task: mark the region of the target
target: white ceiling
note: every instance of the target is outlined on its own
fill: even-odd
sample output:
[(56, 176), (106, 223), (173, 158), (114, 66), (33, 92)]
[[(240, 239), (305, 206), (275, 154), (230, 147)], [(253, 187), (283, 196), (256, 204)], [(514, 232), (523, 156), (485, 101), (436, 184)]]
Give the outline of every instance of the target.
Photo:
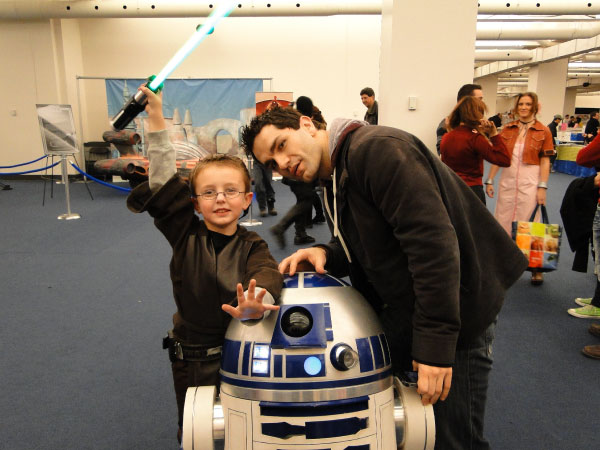
[[(526, 89), (528, 68), (532, 65), (561, 58), (569, 58), (570, 63), (567, 78), (567, 86), (576, 89), (581, 94), (600, 91), (600, 0), (478, 0), (477, 36), (474, 67), (474, 78), (497, 73), (499, 77), (498, 95), (509, 95)], [(210, 1), (182, 0), (0, 0), (0, 19), (10, 20), (57, 18), (104, 17), (180, 17), (189, 15), (206, 16), (211, 13), (213, 6)], [(318, 16), (342, 14), (380, 14), (382, 0), (276, 0), (252, 1), (238, 0), (231, 16)], [(575, 67), (575, 62), (590, 63), (590, 67)], [(215, 0), (215, 4), (224, 0)]]

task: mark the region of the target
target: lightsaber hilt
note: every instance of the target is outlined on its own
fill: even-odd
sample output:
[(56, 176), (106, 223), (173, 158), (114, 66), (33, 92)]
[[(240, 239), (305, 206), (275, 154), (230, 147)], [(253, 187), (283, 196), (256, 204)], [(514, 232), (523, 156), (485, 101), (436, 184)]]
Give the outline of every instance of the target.
[(118, 131), (124, 129), (138, 114), (144, 110), (148, 102), (146, 95), (139, 89), (128, 101), (115, 116), (111, 119), (110, 123), (114, 130)]

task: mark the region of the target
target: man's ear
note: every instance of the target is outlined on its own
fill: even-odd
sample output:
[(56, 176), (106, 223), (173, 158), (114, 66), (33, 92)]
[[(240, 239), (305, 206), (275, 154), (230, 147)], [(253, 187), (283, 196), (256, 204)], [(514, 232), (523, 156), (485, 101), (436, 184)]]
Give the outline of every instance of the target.
[(304, 129), (309, 132), (312, 136), (314, 136), (317, 130), (313, 123), (311, 118), (307, 116), (301, 116), (300, 119), (300, 128)]

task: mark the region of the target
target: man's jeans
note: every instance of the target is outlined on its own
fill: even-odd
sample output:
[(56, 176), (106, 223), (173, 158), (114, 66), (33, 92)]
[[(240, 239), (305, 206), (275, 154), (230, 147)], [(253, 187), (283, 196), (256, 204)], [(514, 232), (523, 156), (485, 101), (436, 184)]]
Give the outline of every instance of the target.
[(453, 368), (452, 382), (449, 394), (445, 401), (438, 401), (434, 406), (436, 429), (436, 442), (435, 449), (471, 450), (490, 449), (489, 444), (483, 436), (485, 410), (489, 375), (492, 367), (492, 344), (494, 337), (495, 325), (494, 321), (482, 335), (468, 345), (457, 348)]
[(256, 162), (254, 162), (253, 171), (252, 175), (254, 179), (254, 188), (258, 205), (260, 210), (268, 209), (266, 207), (272, 208), (275, 202), (275, 193), (271, 183), (272, 175), (272, 171), (267, 169), (263, 166)]

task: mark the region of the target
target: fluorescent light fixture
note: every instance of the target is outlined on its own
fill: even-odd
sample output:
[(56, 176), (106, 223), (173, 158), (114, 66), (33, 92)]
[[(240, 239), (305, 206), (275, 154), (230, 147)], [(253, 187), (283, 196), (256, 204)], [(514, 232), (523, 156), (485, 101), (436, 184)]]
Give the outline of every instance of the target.
[(537, 47), (540, 45), (539, 42), (530, 40), (504, 40), (500, 41), (496, 40), (476, 40), (475, 43), (476, 48), (519, 48), (530, 47), (534, 46)]
[(600, 68), (600, 62), (570, 62), (568, 65), (569, 68)]

